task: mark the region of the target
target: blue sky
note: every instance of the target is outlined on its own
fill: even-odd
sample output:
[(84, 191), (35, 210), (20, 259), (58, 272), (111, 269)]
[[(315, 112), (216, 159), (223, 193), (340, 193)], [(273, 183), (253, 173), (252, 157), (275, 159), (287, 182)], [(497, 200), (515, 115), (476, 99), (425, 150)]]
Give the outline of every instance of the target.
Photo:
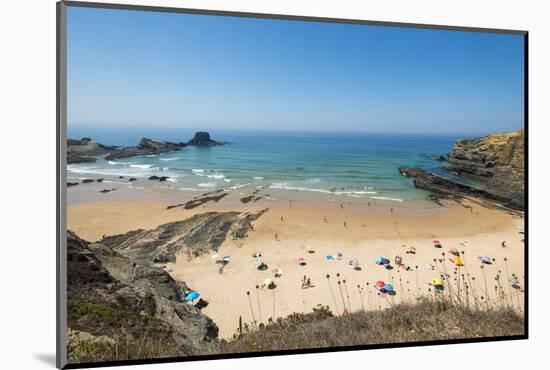
[(290, 21), (68, 7), (68, 122), (70, 126), (151, 127), (213, 129), (249, 129), (404, 133), (469, 134), (514, 130), (523, 127), (523, 36), (359, 25)]

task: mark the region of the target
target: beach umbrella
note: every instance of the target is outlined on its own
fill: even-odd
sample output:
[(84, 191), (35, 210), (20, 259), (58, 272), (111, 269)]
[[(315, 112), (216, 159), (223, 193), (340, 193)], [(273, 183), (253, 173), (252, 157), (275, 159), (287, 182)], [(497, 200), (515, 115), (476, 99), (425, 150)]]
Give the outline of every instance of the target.
[(434, 278), (431, 280), (433, 285), (437, 287), (438, 286), (443, 286), (443, 284), (442, 280), (441, 280), (437, 278)]
[(376, 287), (378, 288), (382, 288), (386, 285), (385, 282), (381, 281), (377, 281), (375, 284)]
[(274, 285), (273, 280), (269, 278), (268, 278), (264, 280), (261, 286), (262, 289), (270, 288), (271, 287)]
[(297, 260), (298, 264), (301, 265), (305, 265), (306, 263), (304, 257), (298, 257)]
[(438, 240), (433, 240), (433, 244), (437, 245), (441, 245), (441, 242)]
[(198, 298), (199, 298), (200, 294), (199, 293), (195, 291), (191, 291), (185, 298), (184, 300), (187, 301), (193, 301)]
[(380, 291), (376, 294), (381, 298), (385, 298), (387, 296), (387, 292), (380, 290), (382, 291)]
[(430, 270), (434, 270), (435, 266), (430, 263), (428, 263), (424, 265), (424, 268)]
[(479, 258), (481, 262), (487, 264), (491, 264), (492, 262), (492, 258), (488, 256), (480, 256)]
[(451, 248), (447, 251), (451, 254), (456, 255), (454, 256), (459, 256), (460, 253), (459, 252), (457, 248), (451, 247), (453, 248)]
[(467, 241), (464, 241), (460, 242), (460, 245), (465, 246), (465, 247), (469, 245), (469, 242)]
[(359, 267), (359, 265), (360, 265), (358, 260), (354, 259), (353, 261), (352, 259), (349, 263), (349, 265), (355, 268)]
[(464, 265), (463, 261), (461, 257), (457, 256), (452, 259), (452, 262), (456, 264), (455, 265), (459, 266), (463, 266)]
[(394, 289), (393, 285), (388, 283), (389, 284), (385, 284), (383, 289), (389, 292), (394, 291)]
[(333, 255), (328, 255), (327, 254), (326, 259), (330, 261), (334, 261), (335, 259)]
[(305, 250), (309, 253), (313, 253), (315, 252), (313, 248), (311, 248), (313, 247), (309, 245), (305, 247)]
[(383, 259), (382, 257), (378, 257), (375, 259), (375, 263), (378, 265), (383, 265)]
[(273, 270), (274, 276), (277, 277), (281, 277), (282, 275), (282, 270), (278, 269), (274, 269), (276, 270)]

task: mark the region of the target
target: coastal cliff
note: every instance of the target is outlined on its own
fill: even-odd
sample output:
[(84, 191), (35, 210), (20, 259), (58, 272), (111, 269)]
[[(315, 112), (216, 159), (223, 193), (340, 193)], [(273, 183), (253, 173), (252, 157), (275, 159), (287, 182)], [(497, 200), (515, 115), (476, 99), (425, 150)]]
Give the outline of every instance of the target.
[(457, 175), (475, 179), (485, 183), (484, 191), (495, 196), (507, 198), (516, 203), (524, 206), (525, 160), (525, 148), (524, 129), (513, 132), (492, 134), (475, 140), (460, 140), (455, 143), (452, 153), (448, 156), (448, 162), (452, 164), (447, 170)]
[(80, 163), (87, 163), (97, 161), (96, 156), (106, 154), (111, 151), (116, 150), (116, 147), (112, 146), (108, 146), (95, 142), (90, 138), (83, 138), (79, 140), (77, 139), (67, 139), (67, 164)]
[[(101, 243), (90, 243), (80, 238), (72, 232), (68, 230), (67, 241), (68, 281), (67, 301), (68, 351), (71, 362), (86, 362), (106, 360), (191, 355), (217, 347), (218, 329), (214, 322), (194, 306), (180, 301), (177, 288), (189, 289), (184, 282), (177, 282), (166, 272), (160, 268), (135, 262)], [(131, 344), (141, 342), (141, 353), (137, 352), (139, 347)]]
[(442, 169), (457, 176), (477, 180), (478, 185), (470, 185), (427, 172), (419, 168), (412, 168), (402, 167), (398, 169), (402, 175), (412, 178), (416, 187), (431, 192), (430, 198), (434, 200), (438, 198), (450, 198), (457, 199), (461, 197), (475, 198), (488, 206), (500, 206), (512, 210), (523, 211), (525, 204), (524, 184), (525, 178), (524, 158), (525, 154), (524, 129), (514, 132), (493, 134), (477, 139), (456, 141), (451, 154), (446, 159), (452, 166), (441, 167)]

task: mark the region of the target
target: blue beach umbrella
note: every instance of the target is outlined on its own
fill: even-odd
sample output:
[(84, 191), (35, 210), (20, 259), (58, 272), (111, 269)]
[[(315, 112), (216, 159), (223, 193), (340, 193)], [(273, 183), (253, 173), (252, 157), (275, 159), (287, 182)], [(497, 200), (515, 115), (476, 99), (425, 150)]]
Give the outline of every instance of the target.
[(394, 287), (390, 284), (385, 284), (384, 289), (389, 292), (393, 291), (394, 289)]
[(377, 257), (375, 261), (376, 264), (379, 265), (383, 265), (384, 263), (384, 258), (382, 257)]
[(185, 301), (193, 301), (198, 298), (199, 298), (200, 294), (198, 292), (192, 291), (185, 297)]

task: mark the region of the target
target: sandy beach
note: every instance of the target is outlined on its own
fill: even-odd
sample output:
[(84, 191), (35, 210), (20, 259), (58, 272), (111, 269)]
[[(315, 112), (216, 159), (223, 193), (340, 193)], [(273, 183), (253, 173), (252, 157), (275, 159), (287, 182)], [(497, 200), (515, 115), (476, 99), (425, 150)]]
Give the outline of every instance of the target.
[[(252, 211), (268, 207), (269, 211), (254, 222), (254, 229), (245, 240), (226, 240), (218, 251), (189, 260), (187, 256), (179, 255), (176, 263), (166, 266), (174, 278), (185, 282), (210, 303), (202, 311), (214, 320), (220, 329), (220, 338), (230, 338), (237, 331), (239, 316), (246, 322), (265, 322), (272, 317), (283, 317), (294, 312), (308, 312), (319, 304), (330, 306), (332, 311), (341, 313), (346, 309), (355, 310), (384, 308), (394, 303), (413, 301), (420, 295), (433, 296), (428, 283), (445, 270), (453, 277), (455, 265), (449, 259), (448, 249), (453, 247), (463, 251), (464, 265), (458, 272), (470, 281), (478, 296), (487, 296), (495, 303), (504, 298), (495, 293), (495, 277), (500, 270), (506, 302), (521, 310), (523, 292), (509, 287), (507, 276), (517, 275), (523, 285), (524, 249), (523, 236), (520, 232), (524, 218), (473, 204), (444, 203), (444, 207), (417, 207), (391, 203), (369, 204), (336, 200), (332, 202), (296, 201), (289, 202), (281, 199), (264, 199), (249, 205), (238, 202), (239, 194), (234, 194), (217, 203), (209, 203), (192, 210), (165, 208), (174, 201), (174, 195), (143, 195), (128, 197), (119, 195), (110, 199), (78, 202), (68, 208), (68, 228), (89, 241), (99, 240), (102, 236), (122, 233), (140, 228), (150, 229), (165, 223), (185, 219), (197, 213), (213, 211)], [(379, 280), (393, 284), (397, 295), (379, 298), (372, 284)], [(221, 274), (213, 258), (214, 254), (231, 258)], [(374, 263), (379, 256), (389, 258), (394, 269), (389, 270)], [(262, 271), (256, 269), (253, 253), (261, 253), (261, 259), (269, 267)], [(490, 256), (496, 260), (481, 270), (478, 256)], [(275, 289), (255, 289), (270, 277), (276, 285)], [(305, 275), (315, 287), (302, 288), (301, 283)], [(340, 260), (328, 261), (327, 256), (339, 252), (343, 255)], [(361, 270), (354, 270), (349, 264), (350, 260), (358, 260)], [(403, 267), (395, 266), (394, 259), (398, 254), (403, 260)], [(434, 248), (433, 239), (441, 240), (443, 248)], [(274, 269), (282, 270), (282, 277), (274, 277)], [(178, 198), (189, 199), (194, 195), (178, 194)], [(302, 266), (296, 261), (302, 256), (307, 264)], [(416, 254), (406, 253), (410, 246), (416, 249)], [(309, 253), (305, 248), (309, 246), (315, 253)], [(427, 264), (435, 265), (435, 270), (430, 269)], [(433, 261), (442, 258), (443, 263)], [(500, 245), (505, 239), (506, 247)]]

